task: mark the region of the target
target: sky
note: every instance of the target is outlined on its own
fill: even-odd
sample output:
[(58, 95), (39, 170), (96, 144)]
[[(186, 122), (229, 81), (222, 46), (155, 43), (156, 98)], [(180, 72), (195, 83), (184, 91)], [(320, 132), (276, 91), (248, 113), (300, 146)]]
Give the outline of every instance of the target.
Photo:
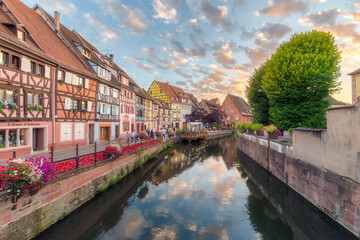
[(331, 32), (335, 37), (339, 48), (342, 52), (341, 73), (340, 79), (342, 91), (335, 95), (336, 99), (351, 103), (351, 78), (346, 74), (360, 68), (360, 0), (197, 0), (21, 0), (32, 8), (36, 3), (49, 12), (58, 11), (61, 15), (61, 22), (70, 29), (75, 29), (94, 45), (103, 54), (114, 54), (115, 62), (120, 66), (141, 86), (147, 90), (155, 79), (178, 86), (195, 95), (198, 99), (219, 97), (222, 102), (228, 93), (244, 97), (249, 75), (270, 57), (281, 43), (290, 39), (292, 35), (314, 29)]

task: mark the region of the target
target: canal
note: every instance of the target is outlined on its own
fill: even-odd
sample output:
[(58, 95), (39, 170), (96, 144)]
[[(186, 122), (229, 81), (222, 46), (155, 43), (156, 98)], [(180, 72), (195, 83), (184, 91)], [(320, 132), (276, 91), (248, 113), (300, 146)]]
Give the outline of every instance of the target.
[(246, 240), (257, 239), (264, 239), (268, 240), (277, 239), (289, 240), (294, 239), (305, 239), (327, 240), (336, 239), (343, 240), (356, 238), (285, 185), (266, 171), (236, 148), (236, 141), (231, 137), (202, 143), (182, 144), (158, 159), (148, 163), (140, 169), (126, 177), (120, 182), (97, 196), (61, 221), (51, 227), (35, 239), (115, 239), (242, 239)]

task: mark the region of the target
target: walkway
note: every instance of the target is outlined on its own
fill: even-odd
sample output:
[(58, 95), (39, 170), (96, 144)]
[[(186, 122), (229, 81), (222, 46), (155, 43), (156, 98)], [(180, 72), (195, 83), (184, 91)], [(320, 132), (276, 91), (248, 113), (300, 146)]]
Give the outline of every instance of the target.
[[(76, 157), (76, 150), (74, 147), (70, 148), (55, 150), (53, 156), (54, 162), (62, 161), (62, 160), (74, 158)], [(78, 155), (80, 156), (87, 155), (93, 153), (94, 153), (94, 144), (91, 144), (87, 145), (79, 146), (79, 151)], [(45, 156), (48, 160), (51, 155), (50, 154), (50, 150), (48, 151), (42, 151), (36, 152), (31, 155), (23, 156), (19, 156), (19, 158), (34, 158), (44, 156)], [(97, 143), (97, 152), (99, 152), (104, 151), (106, 147), (109, 143), (109, 141), (103, 141), (99, 143)], [(9, 159), (1, 159), (0, 161), (0, 165), (5, 165), (6, 163)], [(123, 146), (127, 146), (128, 144), (125, 139), (121, 139), (121, 143)], [(168, 141), (169, 137), (165, 137), (164, 142)], [(135, 143), (130, 140), (130, 145), (131, 145)], [(140, 141), (140, 140), (136, 142), (138, 145)]]

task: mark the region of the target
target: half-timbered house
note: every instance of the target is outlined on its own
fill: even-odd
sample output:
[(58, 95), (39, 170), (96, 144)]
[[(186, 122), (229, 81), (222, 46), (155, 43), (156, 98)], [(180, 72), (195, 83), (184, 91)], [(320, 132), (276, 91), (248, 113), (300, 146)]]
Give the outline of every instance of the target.
[(8, 1), (0, 3), (0, 158), (8, 158), (13, 157), (13, 152), (17, 156), (32, 154), (36, 151), (41, 151), (48, 150), (49, 146), (53, 143), (53, 120), (51, 111), (52, 103), (52, 91), (53, 85), (52, 80), (55, 73), (56, 65), (53, 58), (42, 50), (32, 34), (31, 27), (19, 17), (20, 11), (17, 9), (23, 5), (15, 6), (13, 1), (9, 6)]

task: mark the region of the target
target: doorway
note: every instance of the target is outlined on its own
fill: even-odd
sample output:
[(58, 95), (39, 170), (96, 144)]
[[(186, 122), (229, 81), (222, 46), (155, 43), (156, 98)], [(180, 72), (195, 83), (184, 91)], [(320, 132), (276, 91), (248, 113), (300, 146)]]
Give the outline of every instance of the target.
[(118, 139), (119, 139), (120, 130), (119, 125), (116, 125), (115, 128), (115, 138)]
[(89, 144), (94, 144), (94, 124), (89, 124)]
[(99, 140), (102, 141), (109, 140), (110, 138), (110, 127), (100, 127), (100, 136)]
[(32, 145), (33, 151), (43, 150), (44, 148), (44, 128), (33, 128), (33, 138)]

